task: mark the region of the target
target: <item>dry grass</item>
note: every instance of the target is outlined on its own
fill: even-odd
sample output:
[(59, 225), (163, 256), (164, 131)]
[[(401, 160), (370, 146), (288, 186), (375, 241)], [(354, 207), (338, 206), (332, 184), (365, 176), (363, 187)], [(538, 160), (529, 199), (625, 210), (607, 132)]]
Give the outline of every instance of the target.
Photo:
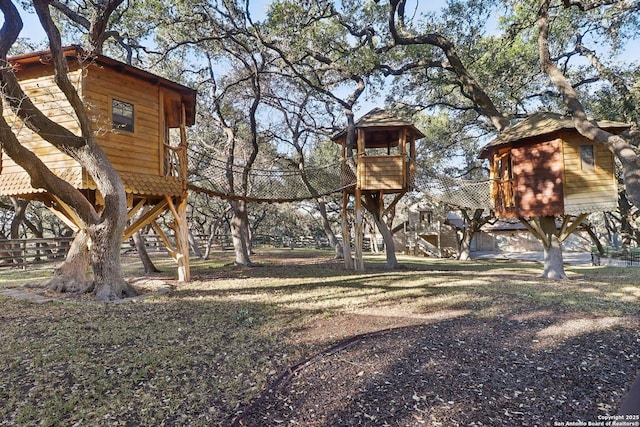
[[(640, 270), (631, 268), (569, 267), (570, 280), (557, 282), (539, 280), (540, 266), (534, 263), (472, 262), (462, 264), (454, 261), (401, 257), (402, 270), (384, 271), (382, 257), (368, 257), (366, 273), (345, 272), (341, 263), (330, 259), (329, 251), (266, 251), (254, 258), (261, 266), (251, 268), (228, 265), (230, 253), (220, 253), (211, 261), (192, 261), (194, 281), (169, 293), (128, 304), (81, 303), (70, 300), (41, 304), (27, 303), (0, 297), (0, 355), (0, 425), (224, 425), (288, 365), (345, 336), (396, 326), (432, 323), (451, 318), (492, 319), (546, 316), (558, 319), (537, 331), (536, 346), (551, 348), (570, 338), (620, 328), (636, 327), (640, 304)], [(0, 286), (12, 287), (46, 278), (50, 266), (26, 270), (0, 270)], [(130, 276), (142, 275), (135, 258), (127, 259), (126, 270)], [(171, 276), (173, 266), (158, 258), (158, 264)], [(638, 360), (635, 354), (628, 363), (637, 367)]]

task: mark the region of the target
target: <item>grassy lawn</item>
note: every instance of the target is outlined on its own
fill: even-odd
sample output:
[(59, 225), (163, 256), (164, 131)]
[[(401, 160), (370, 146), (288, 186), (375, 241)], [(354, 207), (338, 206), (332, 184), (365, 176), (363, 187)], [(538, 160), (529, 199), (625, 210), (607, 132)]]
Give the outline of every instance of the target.
[[(230, 265), (231, 253), (218, 253), (209, 261), (192, 260), (192, 281), (165, 294), (127, 303), (113, 304), (78, 302), (68, 298), (39, 305), (0, 296), (0, 425), (228, 425), (230, 419), (257, 396), (283, 369), (347, 336), (386, 328), (438, 322), (457, 317), (476, 319), (513, 319), (531, 316), (547, 316), (551, 320), (537, 334), (534, 346), (550, 348), (571, 337), (618, 328), (636, 328), (640, 309), (640, 268), (567, 267), (571, 280), (555, 282), (538, 279), (541, 264), (498, 261), (461, 262), (399, 256), (403, 268), (386, 272), (382, 256), (368, 256), (365, 273), (346, 272), (340, 262), (331, 260), (331, 252), (296, 250), (264, 250), (253, 258), (260, 265), (250, 268)], [(14, 287), (47, 279), (51, 265), (24, 270), (0, 269), (0, 287)], [(129, 276), (142, 276), (136, 258), (127, 258), (125, 268)], [(161, 257), (155, 260), (168, 279), (175, 274), (175, 267)], [(629, 362), (637, 368), (637, 358)]]

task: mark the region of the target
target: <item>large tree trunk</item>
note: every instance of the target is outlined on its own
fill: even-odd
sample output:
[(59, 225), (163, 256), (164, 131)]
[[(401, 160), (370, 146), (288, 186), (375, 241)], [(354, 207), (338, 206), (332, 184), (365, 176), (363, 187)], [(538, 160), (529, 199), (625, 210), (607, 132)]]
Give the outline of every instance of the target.
[(65, 260), (54, 269), (53, 277), (44, 285), (49, 289), (58, 292), (83, 292), (91, 287), (91, 280), (88, 273), (91, 257), (91, 253), (89, 249), (89, 235), (83, 230), (79, 230), (71, 244)]
[(392, 232), (391, 231), (385, 222), (379, 219), (374, 216), (376, 224), (381, 234), (385, 246), (386, 260), (385, 269), (394, 269), (398, 267), (398, 263), (395, 251), (395, 245)]
[(380, 232), (385, 246), (386, 260), (385, 269), (394, 269), (398, 267), (398, 263), (395, 251), (395, 243), (393, 238), (393, 234), (388, 226), (382, 217), (382, 210), (381, 195), (365, 195), (366, 199), (365, 208), (371, 213)]
[(544, 269), (541, 277), (555, 280), (566, 279), (567, 276), (564, 270), (562, 251), (562, 243), (559, 238), (555, 218), (554, 216), (546, 216), (538, 218), (541, 230), (544, 234), (545, 239), (542, 239), (544, 250)]
[(232, 218), (230, 223), (231, 227), (231, 233), (235, 254), (235, 263), (239, 265), (252, 265), (250, 258), (250, 247), (249, 240), (250, 236), (249, 229), (249, 222), (246, 203), (245, 201), (230, 201), (233, 212)]
[[(94, 272), (93, 288), (99, 300), (112, 300), (135, 293), (124, 280), (120, 264), (120, 241), (126, 222), (126, 196), (122, 182), (103, 151), (97, 143), (91, 120), (83, 102), (67, 75), (68, 68), (61, 46), (60, 34), (49, 13), (49, 3), (45, 0), (33, 0), (34, 8), (48, 37), (56, 83), (74, 111), (81, 131), (79, 136), (50, 119), (37, 108), (25, 94), (10, 67), (0, 67), (3, 97), (25, 126), (80, 163), (94, 180), (98, 191), (102, 194), (105, 204), (100, 214), (79, 191), (52, 173), (35, 154), (22, 145), (4, 118), (0, 119), (0, 139), (7, 154), (29, 173), (32, 186), (46, 191), (54, 198), (70, 207), (75, 213), (92, 242), (91, 264)], [(22, 24), (19, 14), (12, 2), (0, 0), (0, 8), (4, 15), (5, 23), (0, 30), (0, 58), (6, 60), (9, 49), (16, 39)], [(60, 279), (64, 281), (68, 270), (60, 269)], [(75, 280), (80, 273), (70, 273), (69, 280)]]
[(551, 234), (548, 244), (544, 244), (544, 269), (541, 277), (555, 280), (566, 279), (568, 278), (564, 270), (562, 249), (562, 245), (557, 236)]
[[(89, 227), (88, 232), (91, 239), (91, 264), (93, 272), (93, 291), (97, 300), (102, 301), (112, 301), (137, 295), (136, 291), (129, 283), (124, 280), (120, 257), (121, 240), (126, 222), (126, 214), (120, 218), (116, 215), (105, 215), (106, 220), (99, 224)], [(108, 221), (110, 217), (121, 220), (116, 222)]]

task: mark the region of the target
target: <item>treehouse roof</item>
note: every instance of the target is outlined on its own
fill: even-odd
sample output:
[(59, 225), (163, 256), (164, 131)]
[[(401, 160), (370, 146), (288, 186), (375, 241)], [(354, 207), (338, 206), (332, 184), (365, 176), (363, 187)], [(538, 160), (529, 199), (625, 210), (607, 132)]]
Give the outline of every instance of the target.
[[(173, 91), (179, 94), (185, 106), (186, 122), (187, 127), (193, 125), (195, 121), (196, 95), (196, 91), (188, 87), (138, 68), (99, 54), (88, 54), (79, 46), (74, 45), (63, 48), (63, 53), (68, 60), (75, 60), (88, 62), (112, 69), (124, 74), (152, 83)], [(51, 52), (48, 50), (44, 50), (10, 57), (6, 60), (18, 71), (23, 68), (35, 66), (42, 64), (46, 65), (51, 63)]]
[[(410, 138), (414, 140), (423, 138), (425, 135), (410, 122), (404, 119), (398, 117), (386, 110), (379, 108), (374, 108), (356, 121), (355, 124), (355, 129), (362, 129), (366, 131), (365, 146), (368, 148), (378, 148), (390, 146), (394, 147), (400, 144), (397, 135), (399, 129), (408, 129)], [(347, 133), (347, 127), (334, 135), (331, 139), (337, 143), (341, 143), (346, 137)]]
[[(526, 119), (508, 128), (495, 139), (489, 143), (480, 151), (480, 158), (488, 158), (495, 149), (523, 140), (553, 133), (565, 129), (576, 129), (572, 117), (550, 112), (537, 112), (530, 116)], [(596, 121), (597, 126), (608, 131), (621, 132), (631, 127), (626, 123), (606, 120)]]

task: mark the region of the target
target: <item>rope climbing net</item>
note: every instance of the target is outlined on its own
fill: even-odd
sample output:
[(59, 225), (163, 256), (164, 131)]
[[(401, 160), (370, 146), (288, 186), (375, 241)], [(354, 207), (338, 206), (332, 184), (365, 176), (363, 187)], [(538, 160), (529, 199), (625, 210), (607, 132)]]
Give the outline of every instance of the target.
[[(346, 188), (355, 185), (355, 174), (342, 162), (320, 167), (306, 167), (303, 175), (298, 167), (281, 162), (275, 162), (268, 168), (259, 169), (254, 167), (247, 171), (243, 165), (239, 164), (230, 165), (226, 162), (207, 155), (189, 153), (189, 188), (194, 191), (227, 199), (231, 199), (271, 203), (292, 202), (315, 198), (342, 191)], [(243, 181), (247, 183), (245, 188)]]
[(479, 209), (493, 209), (493, 205), (491, 195), (491, 187), (492, 181), (488, 180), (481, 181), (467, 180), (432, 174), (422, 178), (420, 183), (418, 189), (423, 192), (429, 197), (438, 201), (462, 208)]
[[(297, 166), (281, 161), (275, 161), (268, 167), (246, 169), (243, 164), (229, 164), (209, 153), (190, 150), (188, 158), (189, 184), (190, 190), (227, 199), (231, 199), (271, 203), (292, 202), (317, 198), (342, 191), (356, 184), (355, 168), (347, 162), (341, 161), (325, 166), (306, 167), (303, 174)], [(415, 188), (434, 200), (463, 208), (480, 209), (493, 209), (491, 198), (491, 181), (477, 181), (458, 179), (440, 175), (431, 174), (420, 177)]]

